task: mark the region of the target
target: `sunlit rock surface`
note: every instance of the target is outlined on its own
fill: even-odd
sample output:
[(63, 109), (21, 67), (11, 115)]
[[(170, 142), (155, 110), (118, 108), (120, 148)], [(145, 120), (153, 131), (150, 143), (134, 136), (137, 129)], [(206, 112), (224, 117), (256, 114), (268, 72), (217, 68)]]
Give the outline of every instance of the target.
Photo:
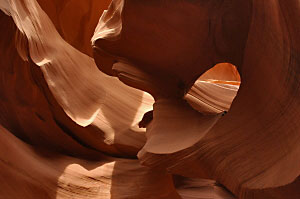
[(150, 1), (128, 0), (0, 0), (0, 169), (0, 198), (51, 198), (178, 199), (300, 199), (300, 75), (299, 56), (300, 5), (297, 0), (198, 1), (176, 0), (156, 0)]

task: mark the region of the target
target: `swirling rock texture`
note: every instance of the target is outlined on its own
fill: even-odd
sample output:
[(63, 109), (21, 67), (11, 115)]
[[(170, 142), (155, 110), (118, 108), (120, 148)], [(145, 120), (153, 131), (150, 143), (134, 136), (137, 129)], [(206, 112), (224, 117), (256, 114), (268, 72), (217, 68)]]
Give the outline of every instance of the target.
[(300, 199), (300, 77), (299, 54), (300, 6), (298, 0), (233, 0), (229, 1), (151, 0), (0, 0), (0, 75), (0, 198), (7, 199), (55, 198), (176, 199)]

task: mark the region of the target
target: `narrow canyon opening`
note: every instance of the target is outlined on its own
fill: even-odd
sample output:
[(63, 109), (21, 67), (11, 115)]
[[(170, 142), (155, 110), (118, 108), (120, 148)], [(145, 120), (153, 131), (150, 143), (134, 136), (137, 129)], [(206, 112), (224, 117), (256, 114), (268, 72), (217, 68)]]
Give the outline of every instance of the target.
[(202, 75), (198, 78), (192, 87), (186, 95), (185, 98), (193, 108), (205, 114), (214, 114), (224, 112), (228, 112), (232, 103), (238, 92), (239, 88), (241, 84), (241, 78), (236, 66), (230, 63), (219, 63), (207, 71)]

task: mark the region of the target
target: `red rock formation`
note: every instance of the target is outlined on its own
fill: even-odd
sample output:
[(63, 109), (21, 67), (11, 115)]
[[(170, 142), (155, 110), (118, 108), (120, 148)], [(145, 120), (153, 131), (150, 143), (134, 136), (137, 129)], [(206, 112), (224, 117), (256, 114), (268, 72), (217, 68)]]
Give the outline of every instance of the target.
[(300, 199), (299, 185), (300, 161), (300, 141), (299, 70), (298, 55), (300, 43), (297, 36), (300, 24), (298, 20), (299, 5), (296, 0), (250, 1), (207, 1), (157, 0), (149, 1), (127, 0), (99, 1), (85, 0), (53, 1), (37, 0), (0, 0), (0, 24), (1, 30), (0, 45), (0, 92), (0, 198), (95, 198), (170, 199), (183, 198)]

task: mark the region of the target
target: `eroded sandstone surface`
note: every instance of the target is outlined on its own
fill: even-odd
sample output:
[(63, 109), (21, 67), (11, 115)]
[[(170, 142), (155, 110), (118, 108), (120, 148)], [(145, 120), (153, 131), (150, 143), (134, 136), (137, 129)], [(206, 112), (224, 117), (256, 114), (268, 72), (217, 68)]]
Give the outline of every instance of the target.
[(300, 6), (298, 0), (196, 1), (178, 0), (0, 0), (0, 198), (10, 199), (54, 198), (153, 199), (300, 199), (300, 78), (299, 52)]

